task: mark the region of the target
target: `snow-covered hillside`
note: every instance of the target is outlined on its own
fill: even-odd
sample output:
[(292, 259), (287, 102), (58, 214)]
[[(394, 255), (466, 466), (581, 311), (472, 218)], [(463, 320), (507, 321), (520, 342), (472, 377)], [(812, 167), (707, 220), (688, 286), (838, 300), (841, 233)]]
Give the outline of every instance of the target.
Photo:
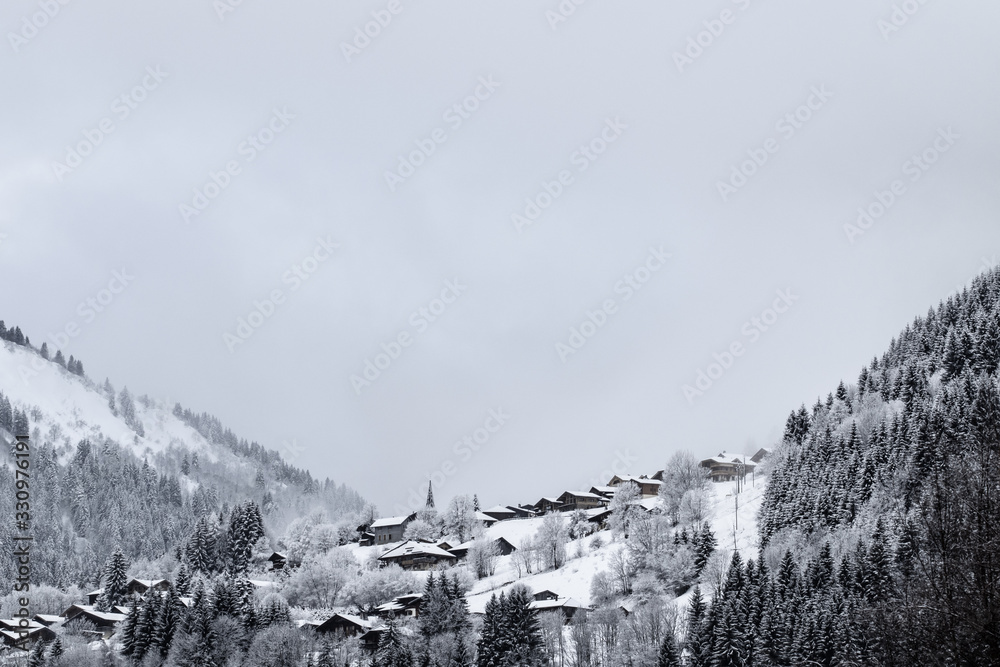
[(148, 407), (141, 401), (136, 401), (136, 414), (145, 429), (144, 437), (137, 436), (121, 417), (112, 412), (106, 395), (90, 381), (72, 374), (55, 362), (45, 360), (29, 349), (2, 340), (0, 344), (0, 389), (17, 409), (24, 410), (30, 417), (33, 435), (66, 454), (80, 440), (87, 438), (98, 443), (108, 438), (126, 447), (131, 446), (137, 457), (162, 452), (172, 445), (181, 446), (213, 461), (217, 460), (218, 454), (200, 434), (172, 414), (172, 407), (152, 400)]
[[(567, 546), (568, 561), (560, 569), (524, 576), (518, 579), (512, 556), (500, 557), (495, 575), (477, 582), (469, 597), (470, 610), (480, 613), (493, 593), (500, 593), (519, 580), (535, 591), (550, 590), (563, 597), (570, 597), (585, 605), (591, 605), (590, 583), (597, 572), (609, 569), (611, 556), (624, 546), (623, 541), (613, 541), (611, 531), (601, 531), (580, 540), (571, 541)], [(751, 486), (750, 480), (738, 496), (738, 511), (734, 483), (712, 484), (710, 488), (710, 526), (718, 542), (717, 550), (730, 555), (735, 545), (744, 559), (757, 556), (757, 512), (760, 506), (766, 484), (766, 477), (758, 475)], [(487, 534), (492, 539), (502, 537), (516, 546), (536, 533), (543, 520), (537, 518), (499, 522), (486, 530)], [(591, 547), (596, 537), (602, 544), (597, 550)]]
[[(494, 575), (476, 582), (468, 597), (470, 610), (481, 614), (492, 594), (508, 590), (516, 582), (524, 583), (534, 591), (550, 590), (562, 597), (572, 598), (586, 606), (591, 606), (591, 583), (595, 574), (610, 569), (612, 555), (624, 547), (624, 540), (613, 541), (611, 531), (605, 530), (567, 544), (567, 561), (561, 568), (519, 577), (512, 555), (499, 557)], [(736, 499), (734, 483), (712, 484), (709, 489), (710, 516), (709, 524), (717, 539), (717, 551), (730, 557), (735, 545), (744, 559), (757, 557), (757, 515), (766, 485), (766, 477), (758, 474), (754, 481), (749, 480)], [(485, 536), (490, 539), (504, 538), (516, 547), (535, 536), (543, 522), (542, 518), (501, 521), (487, 529)], [(361, 564), (387, 550), (384, 546), (363, 547), (353, 544), (345, 547)], [(426, 573), (417, 572), (419, 582), (424, 580)], [(595, 539), (600, 546), (594, 549)]]

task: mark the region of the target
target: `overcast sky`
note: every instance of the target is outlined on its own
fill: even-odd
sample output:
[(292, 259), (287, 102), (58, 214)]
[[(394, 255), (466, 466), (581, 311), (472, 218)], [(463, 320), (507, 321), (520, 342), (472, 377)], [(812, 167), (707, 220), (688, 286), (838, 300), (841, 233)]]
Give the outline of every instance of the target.
[[(995, 261), (1000, 252), (1000, 85), (999, 5), (985, 0), (941, 2), (742, 0), (709, 3), (407, 0), (344, 3), (183, 0), (161, 3), (8, 0), (1, 9), (0, 83), (8, 101), (0, 110), (0, 278), (5, 286), (0, 317), (20, 325), (37, 345), (73, 323), (80, 329), (63, 350), (82, 358), (89, 376), (215, 414), (240, 435), (279, 450), (315, 475), (349, 483), (390, 514), (436, 475), (439, 505), (455, 493), (478, 493), (483, 504), (527, 502), (593, 483), (614, 467), (651, 475), (674, 452), (750, 451), (778, 439), (788, 412), (849, 380), (911, 320)], [(128, 285), (108, 303), (79, 307), (111, 284), (117, 271)]]

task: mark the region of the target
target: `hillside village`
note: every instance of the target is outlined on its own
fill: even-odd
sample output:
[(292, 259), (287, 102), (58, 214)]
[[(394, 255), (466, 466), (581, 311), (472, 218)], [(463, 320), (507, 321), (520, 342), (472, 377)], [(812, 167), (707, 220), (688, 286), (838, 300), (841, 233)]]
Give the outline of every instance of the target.
[[(393, 568), (413, 574), (414, 589), (363, 608), (347, 606), (331, 609), (292, 608), (300, 632), (326, 638), (338, 646), (347, 642), (360, 655), (373, 655), (391, 622), (411, 622), (420, 618), (428, 575), (461, 571), (472, 582), (465, 594), (471, 614), (482, 617), (488, 598), (522, 580), (532, 588), (530, 610), (557, 618), (566, 627), (593, 611), (590, 589), (592, 578), (606, 562), (613, 549), (615, 539), (610, 528), (615, 496), (627, 487), (635, 510), (650, 516), (663, 513), (664, 469), (649, 475), (615, 475), (603, 486), (542, 497), (533, 504), (499, 505), (484, 509), (474, 508), (473, 538), (462, 540), (454, 534), (434, 539), (413, 536), (409, 528), (435, 510), (432, 486), (428, 486), (428, 506), (407, 516), (383, 517), (357, 527), (357, 541), (337, 548), (348, 552), (358, 565), (373, 561), (381, 568)], [(183, 574), (185, 582), (131, 577), (125, 583), (119, 604), (101, 605), (104, 588), (94, 589), (59, 613), (37, 613), (26, 623), (20, 618), (0, 619), (0, 637), (13, 656), (33, 646), (51, 644), (67, 633), (86, 637), (114, 652), (122, 649), (124, 626), (150, 595), (165, 599), (172, 595), (187, 609), (195, 604), (190, 594), (190, 574)], [(541, 529), (546, 515), (579, 522), (564, 546), (570, 555), (560, 567), (546, 568), (542, 563), (515, 565), (519, 549)], [(724, 452), (697, 463), (705, 477), (728, 498), (735, 489), (735, 481), (747, 483), (770, 450), (761, 449), (751, 456)], [(256, 554), (255, 578), (247, 579), (260, 602), (279, 592), (303, 562), (277, 550)], [(754, 499), (748, 493), (744, 533), (752, 532)], [(712, 522), (718, 531), (731, 520), (725, 511)], [(619, 608), (625, 616), (633, 611), (636, 601), (623, 600)], [(470, 553), (487, 562), (486, 571), (475, 572), (482, 564), (469, 564)], [(744, 535), (743, 548), (751, 546)]]

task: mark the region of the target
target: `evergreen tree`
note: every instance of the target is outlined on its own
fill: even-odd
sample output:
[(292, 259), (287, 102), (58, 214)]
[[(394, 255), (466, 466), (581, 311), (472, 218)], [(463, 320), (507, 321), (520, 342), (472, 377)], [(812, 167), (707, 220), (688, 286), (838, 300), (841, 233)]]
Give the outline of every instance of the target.
[(53, 360), (61, 366), (65, 368), (66, 364), (66, 361), (61, 349), (57, 349)]
[(105, 564), (103, 575), (103, 590), (96, 603), (96, 609), (100, 611), (109, 611), (115, 606), (121, 604), (127, 594), (127, 571), (129, 563), (121, 549), (117, 547)]
[(380, 638), (373, 664), (379, 667), (413, 667), (413, 657), (402, 636), (394, 620), (390, 618)]
[(682, 664), (680, 658), (673, 633), (668, 631), (661, 645), (658, 657), (657, 667), (681, 667)]
[(43, 342), (39, 352), (40, 356), (47, 361), (49, 358), (49, 352), (48, 348), (47, 343)]

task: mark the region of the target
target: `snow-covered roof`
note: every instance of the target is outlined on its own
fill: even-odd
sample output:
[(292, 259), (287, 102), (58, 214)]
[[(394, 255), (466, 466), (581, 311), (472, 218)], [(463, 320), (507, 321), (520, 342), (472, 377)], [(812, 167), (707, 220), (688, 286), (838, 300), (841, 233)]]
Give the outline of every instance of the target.
[(55, 615), (51, 615), (37, 614), (33, 617), (41, 622), (48, 624), (52, 624), (59, 623), (65, 620), (65, 618), (61, 616)]
[(515, 514), (516, 512), (510, 508), (505, 506), (499, 505), (483, 510), (483, 513), (489, 513), (491, 512), (509, 514)]
[(728, 463), (739, 462), (747, 463), (749, 460), (749, 456), (741, 454), (736, 454), (724, 451), (715, 456), (705, 460), (708, 461), (712, 461)]
[(648, 478), (644, 478), (630, 475), (616, 475), (617, 478), (623, 482), (634, 482), (638, 484), (649, 484), (658, 486), (662, 485), (663, 481)]
[(566, 491), (560, 497), (566, 496), (570, 496), (578, 498), (583, 498), (597, 500), (606, 500), (605, 498), (599, 495), (585, 491)]
[(652, 497), (643, 499), (638, 503), (647, 511), (652, 511), (660, 506), (661, 502), (659, 497)]
[(395, 558), (414, 555), (430, 555), (445, 558), (455, 559), (456, 556), (432, 544), (421, 543), (414, 541), (409, 541), (398, 546), (388, 551), (380, 556), (379, 560)]
[(408, 516), (396, 516), (394, 517), (387, 517), (379, 519), (372, 523), (370, 527), (375, 528), (390, 527), (399, 526), (406, 522), (409, 518)]
[(70, 613), (74, 608), (83, 613), (98, 619), (112, 623), (117, 623), (123, 621), (127, 615), (121, 613), (101, 612), (96, 610), (93, 606), (89, 605), (75, 604), (70, 607), (65, 616), (69, 617)]
[(586, 607), (573, 598), (561, 598), (556, 600), (537, 600), (530, 603), (529, 608), (541, 611), (564, 608), (584, 608)]
[(496, 518), (485, 514), (482, 512), (476, 512), (476, 516), (477, 520), (485, 522), (497, 522)]

